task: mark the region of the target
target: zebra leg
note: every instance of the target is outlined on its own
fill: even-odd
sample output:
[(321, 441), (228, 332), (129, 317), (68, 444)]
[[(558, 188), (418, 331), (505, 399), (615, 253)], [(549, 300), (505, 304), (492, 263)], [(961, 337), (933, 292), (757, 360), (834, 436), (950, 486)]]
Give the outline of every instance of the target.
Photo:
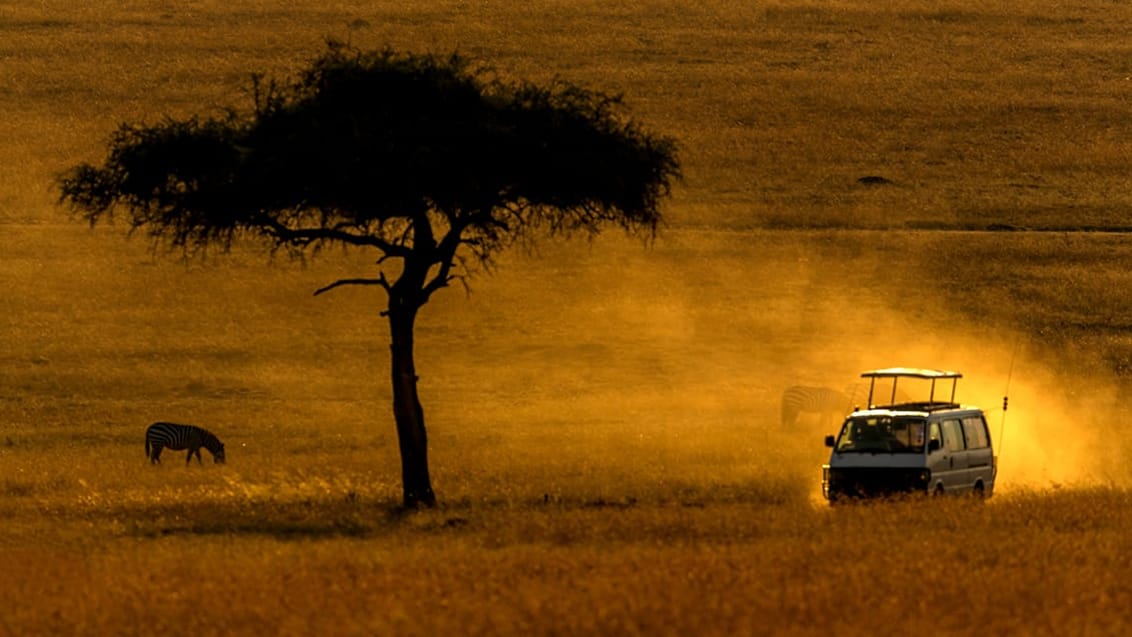
[(186, 460), (186, 465), (190, 464), (192, 459), (195, 453), (198, 460), (198, 464), (203, 464), (201, 460), (201, 455), (199, 446), (196, 448), (189, 448)]
[(151, 464), (161, 464), (160, 455), (164, 447), (159, 443), (153, 443), (152, 450), (150, 456)]

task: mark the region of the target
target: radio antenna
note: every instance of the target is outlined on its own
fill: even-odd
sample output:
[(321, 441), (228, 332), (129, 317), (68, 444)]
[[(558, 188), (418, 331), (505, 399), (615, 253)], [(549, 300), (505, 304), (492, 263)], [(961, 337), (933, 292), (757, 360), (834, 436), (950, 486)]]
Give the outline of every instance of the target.
[(1002, 408), (1002, 416), (1000, 424), (1000, 432), (997, 446), (1000, 456), (1004, 447), (1004, 438), (1006, 414), (1008, 409), (1009, 389), (1011, 383), (1013, 371), (1017, 355), (1021, 342), (1021, 336), (1016, 338), (1014, 350), (1012, 356), (1005, 388), (1004, 392)]

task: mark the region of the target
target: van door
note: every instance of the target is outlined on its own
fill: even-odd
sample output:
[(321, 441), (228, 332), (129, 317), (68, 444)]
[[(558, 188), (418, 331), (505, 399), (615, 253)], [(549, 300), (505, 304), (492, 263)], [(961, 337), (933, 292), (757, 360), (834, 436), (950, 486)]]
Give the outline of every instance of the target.
[(949, 490), (971, 488), (971, 482), (968, 478), (966, 444), (963, 434), (963, 421), (957, 418), (947, 418), (939, 425), (943, 432), (943, 445), (948, 449), (948, 478), (944, 480), (944, 486)]
[(967, 481), (973, 487), (975, 483), (981, 481), (986, 495), (991, 495), (995, 478), (994, 459), (986, 424), (983, 415), (965, 416), (962, 421), (966, 442), (967, 451), (968, 473)]
[(948, 488), (951, 470), (951, 453), (944, 441), (940, 422), (934, 421), (929, 424), (929, 436), (927, 466), (931, 472), (932, 482), (928, 488), (933, 493), (937, 484), (942, 483), (944, 488)]
[(949, 489), (969, 489), (971, 484), (968, 474), (967, 450), (967, 441), (963, 437), (963, 422), (957, 418), (950, 418), (943, 421), (942, 425), (943, 433), (943, 443), (951, 453), (951, 481), (949, 485)]

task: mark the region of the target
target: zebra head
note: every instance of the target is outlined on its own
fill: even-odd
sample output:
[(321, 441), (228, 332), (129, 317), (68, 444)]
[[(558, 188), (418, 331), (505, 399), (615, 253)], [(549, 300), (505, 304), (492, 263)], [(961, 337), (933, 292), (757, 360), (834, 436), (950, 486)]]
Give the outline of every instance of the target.
[(226, 462), (224, 445), (220, 444), (218, 448), (214, 454), (214, 463), (218, 464), (222, 464)]

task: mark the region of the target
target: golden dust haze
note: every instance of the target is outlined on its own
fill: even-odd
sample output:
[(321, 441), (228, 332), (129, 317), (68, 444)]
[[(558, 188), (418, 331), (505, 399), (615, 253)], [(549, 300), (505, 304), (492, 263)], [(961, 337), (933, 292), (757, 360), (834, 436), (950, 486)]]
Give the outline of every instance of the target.
[[(0, 340), (0, 635), (109, 634), (700, 634), (1126, 634), (1132, 604), (1127, 390), (1132, 363), (1128, 178), (1131, 9), (1121, 4), (922, 2), (508, 2), (20, 2), (0, 7)], [(246, 244), (188, 261), (127, 234), (122, 223), (88, 229), (57, 205), (53, 179), (78, 161), (97, 161), (115, 125), (243, 105), (250, 72), (292, 73), (319, 51), (327, 34), (362, 46), (471, 54), (509, 77), (569, 81), (620, 94), (643, 127), (678, 138), (686, 176), (664, 208), (668, 222), (652, 243), (608, 233), (595, 239), (549, 239), (504, 254), (494, 270), (439, 294), (421, 310), (416, 354), (438, 509), (399, 513), (399, 461), (391, 414), (387, 333), (376, 288), (343, 288), (315, 298), (311, 292), (340, 277), (372, 275), (375, 255), (331, 249), (302, 264)], [(995, 496), (986, 502), (909, 500), (830, 508), (819, 497), (824, 438), (838, 424), (807, 413), (791, 428), (779, 423), (780, 394), (789, 385), (859, 388), (861, 370), (893, 365), (961, 370), (958, 399), (985, 408), (1000, 464)], [(183, 455), (167, 451), (161, 468), (144, 462), (143, 431), (155, 419), (190, 422), (211, 428), (227, 443), (228, 465), (184, 468)]]

